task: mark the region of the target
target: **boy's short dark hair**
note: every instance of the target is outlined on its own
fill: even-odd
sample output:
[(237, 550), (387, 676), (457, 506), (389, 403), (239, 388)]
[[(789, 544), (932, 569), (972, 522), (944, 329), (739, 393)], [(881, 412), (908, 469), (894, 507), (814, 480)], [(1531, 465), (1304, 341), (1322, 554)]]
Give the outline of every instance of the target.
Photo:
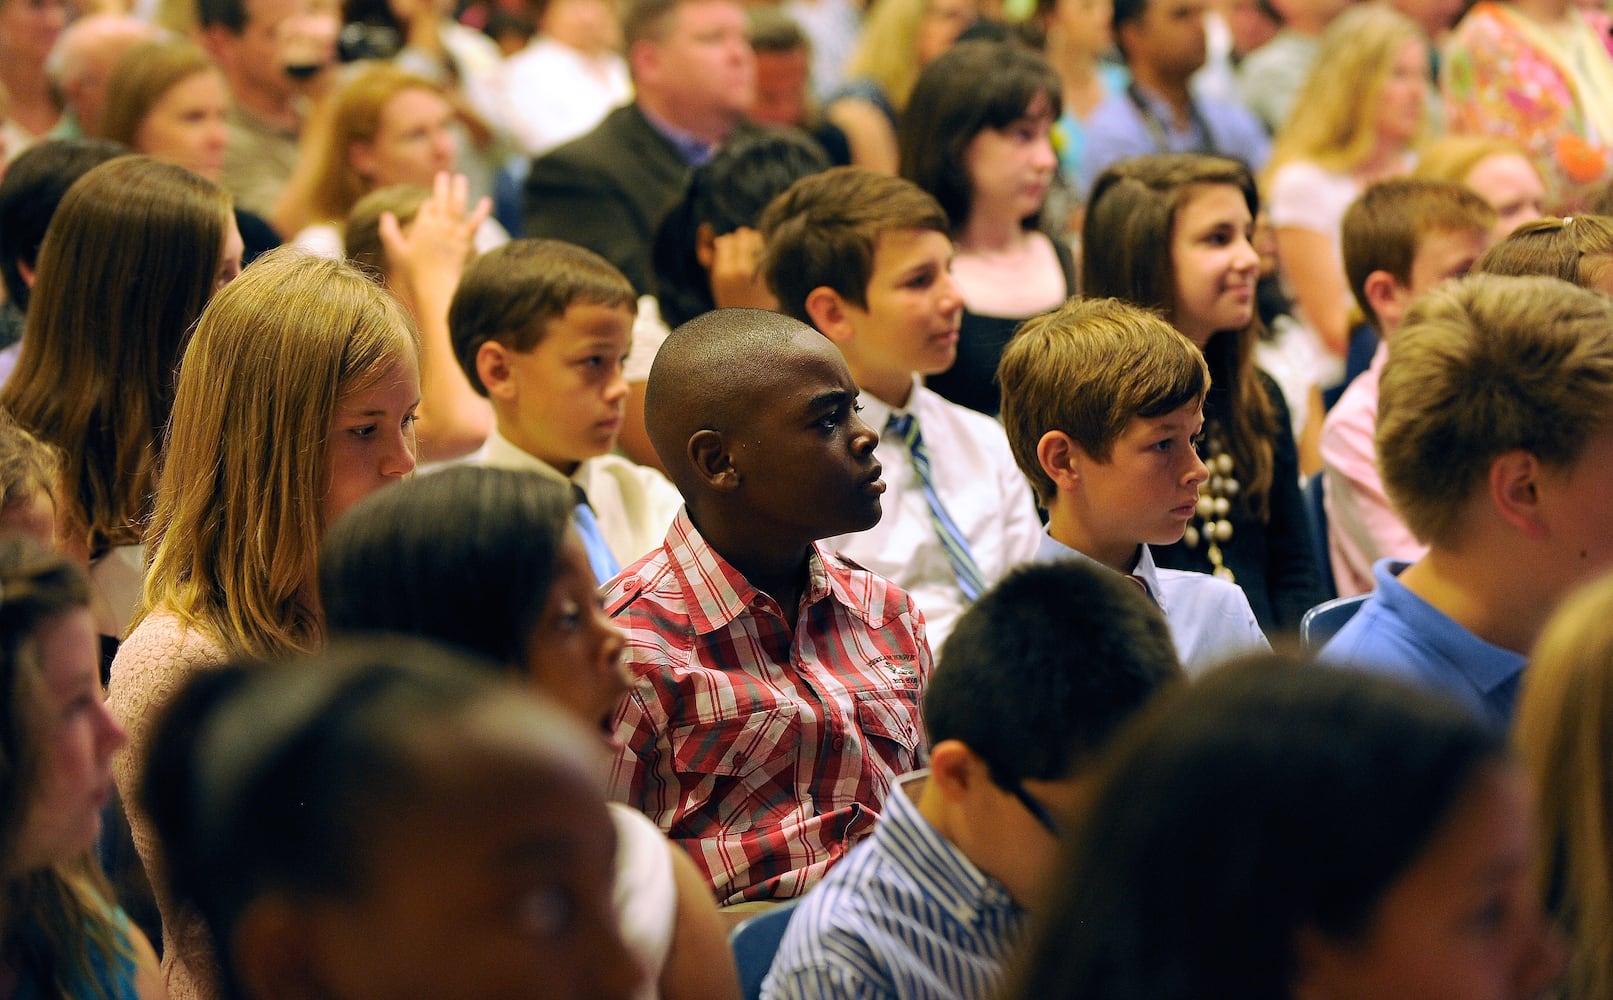
[(20, 310), (27, 311), (31, 289), (21, 276), (19, 262), (33, 269), (49, 223), (66, 192), (81, 176), (95, 167), (129, 151), (118, 144), (96, 140), (50, 140), (35, 145), (21, 153), (6, 171), (0, 183), (0, 275), (4, 281), (7, 296)]
[(1163, 617), (1130, 581), (1111, 571), (1078, 560), (1031, 565), (1014, 571), (967, 610), (944, 643), (924, 697), (923, 715), (931, 746), (950, 738), (962, 742), (989, 767), (994, 781), (1006, 787), (1025, 779), (1056, 780), (1070, 777), (1105, 748), (1116, 732), (1161, 688), (1181, 678), (1180, 664)]
[(749, 36), (753, 50), (758, 53), (787, 53), (811, 48), (810, 38), (797, 20), (777, 6), (769, 4), (747, 5), (746, 10)]
[(551, 239), (517, 239), (482, 255), (466, 269), (451, 303), (448, 317), (453, 351), (472, 386), (485, 397), (488, 393), (477, 372), (477, 356), (482, 344), (492, 340), (519, 354), (534, 349), (547, 333), (547, 323), (562, 316), (575, 302), (633, 309), (637, 300), (633, 287), (621, 272), (599, 255), (578, 246)]
[(205, 29), (210, 27), (217, 26), (225, 28), (232, 34), (241, 36), (248, 22), (247, 0), (197, 0), (196, 13), (198, 27)]
[(1053, 311), (1026, 321), (1005, 348), (996, 374), (1002, 391), (1001, 419), (1017, 464), (1029, 481), (1039, 504), (1048, 507), (1058, 491), (1036, 454), (1041, 438), (1050, 431), (1063, 431), (1094, 459), (1108, 461), (1115, 441), (1134, 417), (1157, 418), (1193, 401), (1202, 403), (1211, 380), (1202, 352), (1158, 314), (1113, 298), (1093, 299), (1075, 298)]
[(812, 324), (806, 309), (807, 296), (816, 288), (828, 287), (857, 308), (865, 308), (879, 236), (891, 231), (929, 230), (950, 236), (948, 217), (933, 197), (909, 181), (857, 167), (838, 167), (799, 180), (767, 206), (758, 224), (766, 242), (761, 267), (769, 288), (779, 300), (781, 311), (802, 322)]
[(1365, 293), (1366, 280), (1374, 271), (1385, 271), (1404, 287), (1410, 286), (1413, 261), (1424, 238), (1433, 233), (1489, 232), (1496, 222), (1496, 211), (1467, 187), (1453, 182), (1416, 178), (1393, 178), (1370, 186), (1347, 208), (1341, 224), (1341, 246), (1343, 262), (1350, 289), (1367, 320), (1376, 328), (1380, 322)]

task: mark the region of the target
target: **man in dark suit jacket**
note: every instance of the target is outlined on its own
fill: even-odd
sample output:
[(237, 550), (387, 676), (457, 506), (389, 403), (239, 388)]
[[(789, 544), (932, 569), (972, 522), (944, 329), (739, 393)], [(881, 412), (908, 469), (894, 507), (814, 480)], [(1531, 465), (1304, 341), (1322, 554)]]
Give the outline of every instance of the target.
[(565, 240), (593, 250), (621, 269), (641, 294), (654, 291), (650, 253), (654, 230), (664, 212), (682, 193), (691, 169), (702, 162), (742, 124), (755, 94), (755, 69), (743, 7), (735, 0), (633, 0), (623, 20), (636, 101), (612, 112), (591, 132), (535, 160), (527, 179), (524, 235)]

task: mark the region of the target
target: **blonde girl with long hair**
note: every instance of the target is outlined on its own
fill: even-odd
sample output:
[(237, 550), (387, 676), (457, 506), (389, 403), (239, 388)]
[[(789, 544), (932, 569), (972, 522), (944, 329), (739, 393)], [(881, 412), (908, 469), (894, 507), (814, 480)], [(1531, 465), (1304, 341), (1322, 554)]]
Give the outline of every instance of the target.
[[(267, 254), (215, 299), (204, 314), (181, 364), (154, 515), (146, 537), (151, 551), (142, 608), (112, 667), (108, 704), (132, 736), (130, 749), (116, 763), (116, 777), (126, 802), (134, 801), (146, 737), (159, 709), (190, 673), (241, 655), (271, 659), (316, 649), (324, 639), (316, 572), (324, 527), (360, 498), (411, 473), (415, 465), (414, 414), (419, 401), (418, 339), (402, 308), (370, 279), (349, 266), (284, 249)], [(165, 930), (164, 971), (174, 1000), (217, 996), (211, 955), (192, 920), (174, 910), (154, 865), (157, 847), (143, 814), (130, 810), (135, 844), (157, 891)]]
[(859, 42), (848, 63), (845, 82), (827, 101), (824, 114), (828, 121), (840, 129), (848, 140), (853, 164), (895, 175), (899, 160), (897, 125), (921, 70), (953, 44), (980, 16), (980, 0), (876, 0), (868, 12)]
[(1366, 187), (1379, 180), (1409, 173), (1424, 130), (1429, 82), (1429, 51), (1418, 25), (1386, 5), (1361, 3), (1337, 17), (1324, 33), (1312, 71), (1297, 96), (1288, 121), (1276, 135), (1263, 186), (1270, 220), (1275, 232), (1278, 261), (1301, 315), (1329, 354), (1341, 359), (1347, 347), (1351, 296), (1342, 265), (1340, 230), (1345, 210)]
[(1591, 584), (1564, 602), (1549, 622), (1533, 651), (1513, 725), (1512, 744), (1534, 787), (1536, 816), (1542, 839), (1535, 867), (1535, 883), (1550, 913), (1570, 939), (1569, 962), (1558, 994), (1566, 1000), (1588, 1000), (1613, 995), (1613, 626), (1613, 576)]
[[(298, 247), (327, 257), (340, 257), (345, 221), (362, 196), (379, 188), (405, 183), (430, 189), (437, 174), (455, 172), (458, 154), (453, 130), (456, 112), (442, 88), (428, 79), (386, 63), (369, 63), (354, 70), (310, 117), (301, 146), (298, 171), (292, 177), (270, 221)], [(509, 239), (496, 222), (483, 221), (476, 235), (476, 249), (483, 252)]]

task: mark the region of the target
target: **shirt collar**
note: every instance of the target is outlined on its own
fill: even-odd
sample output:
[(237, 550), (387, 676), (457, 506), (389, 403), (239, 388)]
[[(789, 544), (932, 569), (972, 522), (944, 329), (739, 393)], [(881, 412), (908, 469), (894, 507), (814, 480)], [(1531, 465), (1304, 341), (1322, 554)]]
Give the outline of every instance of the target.
[[(1045, 529), (1036, 556), (1037, 561), (1075, 560), (1097, 567), (1111, 573), (1115, 572), (1112, 568), (1073, 548), (1055, 539)], [(1140, 543), (1138, 560), (1130, 575), (1138, 578), (1144, 583), (1148, 596), (1163, 613), (1165, 609), (1157, 571), (1149, 546)]]
[(580, 478), (588, 462), (580, 463), (575, 474), (569, 479), (552, 466), (511, 442), (495, 428), (489, 434), (482, 447), (472, 459), (475, 463), (501, 468), (534, 471), (553, 481), (568, 486)]
[(640, 105), (639, 110), (651, 127), (672, 146), (681, 160), (691, 167), (698, 167), (709, 161), (717, 150), (717, 144), (707, 142), (691, 133), (653, 115)]
[(1525, 656), (1483, 640), (1408, 588), (1396, 579), (1411, 563), (1385, 559), (1375, 564), (1376, 597), (1396, 618), (1415, 627), (1425, 638), (1427, 647), (1436, 651), (1456, 671), (1470, 680), (1476, 688), (1488, 695), (1514, 679), (1523, 671), (1527, 661)]
[(876, 825), (873, 836), (885, 852), (902, 860), (905, 875), (918, 884), (924, 896), (940, 905), (962, 924), (973, 927), (989, 914), (1006, 910), (1017, 913), (1019, 908), (1001, 883), (981, 870), (924, 818), (914, 800), (929, 779), (929, 769), (921, 769), (898, 778), (886, 799), (881, 822)]
[[(665, 547), (670, 557), (670, 567), (688, 598), (691, 627), (697, 635), (705, 635), (727, 627), (748, 611), (762, 595), (747, 579), (709, 544), (692, 521), (686, 507), (681, 508), (668, 533)], [(854, 610), (858, 610), (843, 574), (834, 572), (815, 544), (808, 556), (808, 582), (801, 600), (803, 609), (829, 596)]]
[(862, 408), (861, 417), (864, 423), (883, 434), (891, 417), (912, 413), (916, 418), (922, 384), (921, 377), (915, 374), (912, 378), (912, 384), (905, 407), (895, 407), (866, 390), (860, 391), (859, 402)]

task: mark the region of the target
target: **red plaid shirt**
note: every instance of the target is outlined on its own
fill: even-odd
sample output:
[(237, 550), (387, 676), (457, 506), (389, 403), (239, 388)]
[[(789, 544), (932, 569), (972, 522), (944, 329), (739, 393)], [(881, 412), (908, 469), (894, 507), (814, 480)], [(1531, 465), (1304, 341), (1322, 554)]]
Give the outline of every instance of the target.
[(692, 855), (724, 903), (799, 896), (873, 826), (894, 778), (917, 767), (921, 741), (919, 699), (932, 667), (922, 617), (905, 592), (885, 579), (814, 550), (793, 635), (776, 601), (756, 589), (707, 544), (683, 510), (660, 547), (624, 571), (605, 588), (606, 610), (627, 633), (626, 662), (635, 682), (613, 724), (619, 746), (612, 773), (612, 796), (643, 811)]

